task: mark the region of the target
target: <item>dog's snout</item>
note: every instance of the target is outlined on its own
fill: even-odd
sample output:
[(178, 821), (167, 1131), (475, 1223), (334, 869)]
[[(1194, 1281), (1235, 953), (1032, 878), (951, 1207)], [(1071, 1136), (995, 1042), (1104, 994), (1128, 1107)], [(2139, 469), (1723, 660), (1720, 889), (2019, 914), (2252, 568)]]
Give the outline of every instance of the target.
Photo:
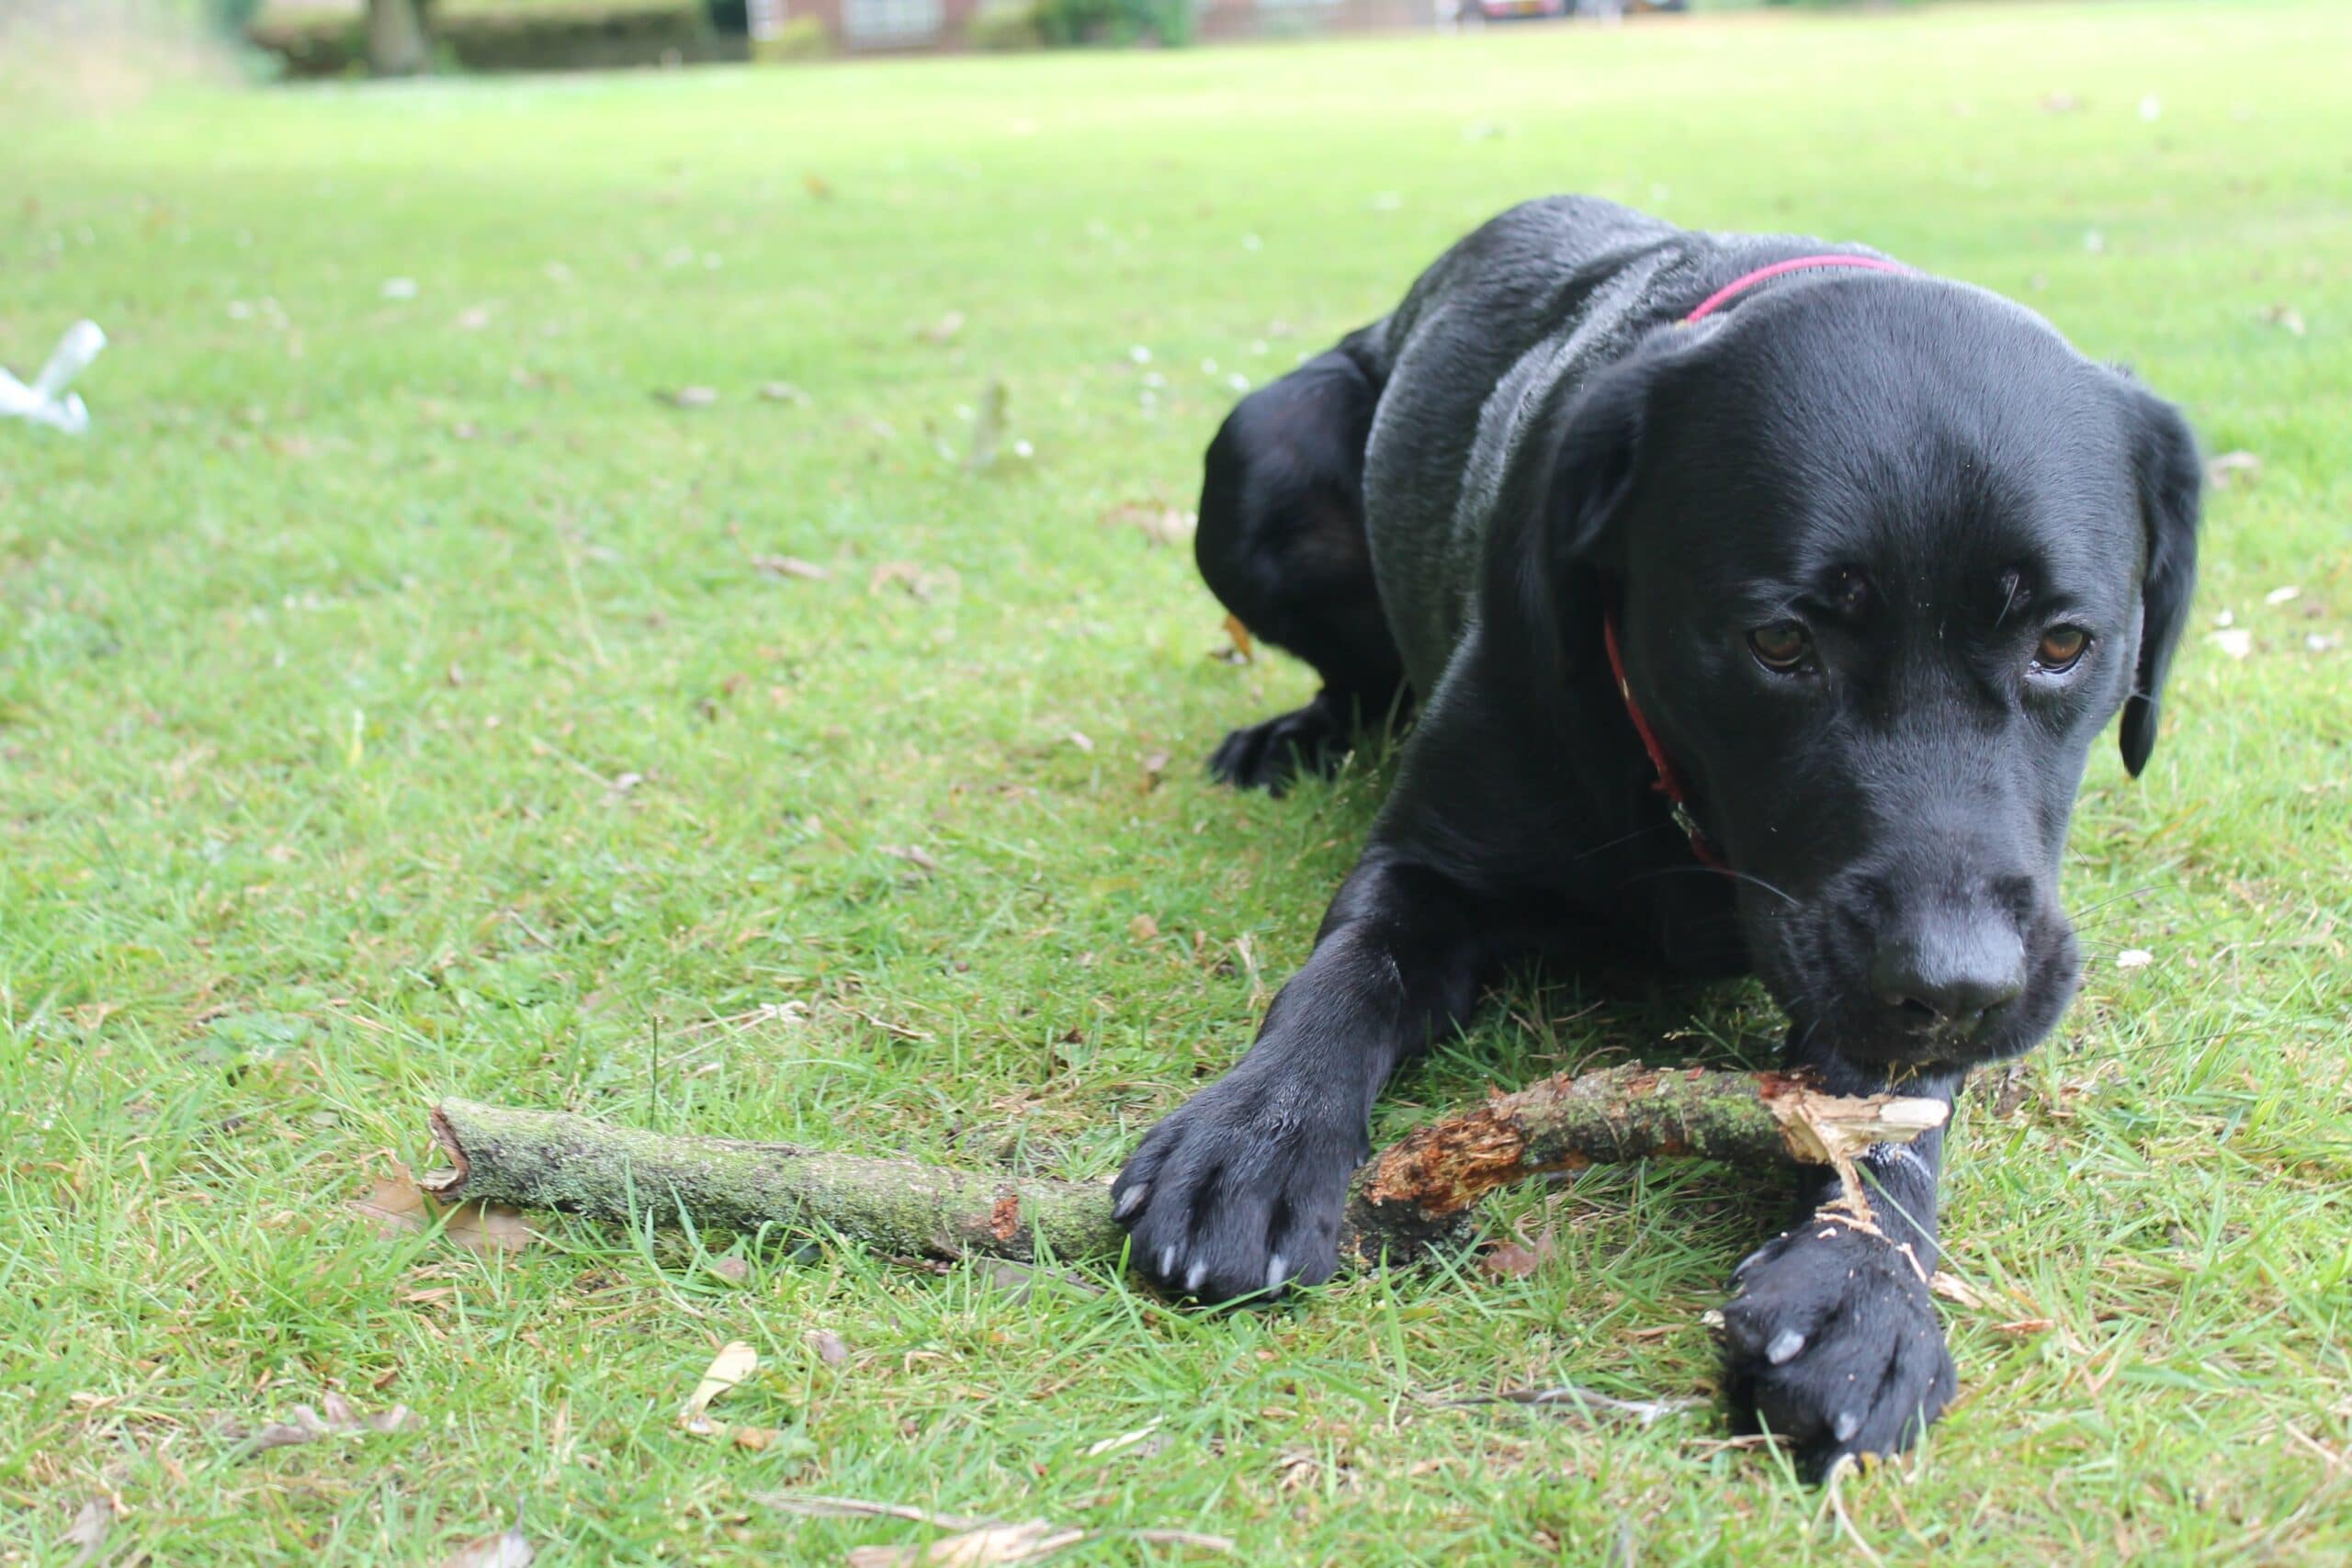
[(1975, 1032), (1989, 1014), (2020, 996), (2025, 987), (2028, 972), (2027, 952), (2021, 936), (2012, 922), (1996, 917), (1919, 921), (1881, 938), (1872, 957), (1869, 980), (1877, 998), (1920, 1030), (1963, 1037)]

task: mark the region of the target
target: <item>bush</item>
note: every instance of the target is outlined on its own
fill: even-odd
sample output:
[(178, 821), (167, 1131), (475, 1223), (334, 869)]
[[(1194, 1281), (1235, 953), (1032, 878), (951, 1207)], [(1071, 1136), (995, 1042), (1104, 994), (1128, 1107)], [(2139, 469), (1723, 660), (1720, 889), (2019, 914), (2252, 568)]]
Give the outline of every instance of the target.
[(222, 36), (233, 39), (241, 38), (260, 10), (262, 0), (207, 0), (205, 10), (213, 26)]
[(1037, 0), (1034, 15), (1038, 32), (1046, 43), (1064, 47), (1092, 44), (1129, 45), (1147, 41), (1176, 46), (1192, 40), (1194, 21), (1191, 0)]
[(1039, 48), (1045, 41), (1038, 21), (1037, 6), (1029, 0), (1013, 0), (1010, 3), (984, 5), (967, 27), (967, 41), (975, 49), (990, 51), (1012, 51)]
[(756, 62), (772, 62), (821, 59), (831, 52), (831, 39), (822, 22), (813, 16), (787, 17), (775, 36), (753, 41), (752, 57)]

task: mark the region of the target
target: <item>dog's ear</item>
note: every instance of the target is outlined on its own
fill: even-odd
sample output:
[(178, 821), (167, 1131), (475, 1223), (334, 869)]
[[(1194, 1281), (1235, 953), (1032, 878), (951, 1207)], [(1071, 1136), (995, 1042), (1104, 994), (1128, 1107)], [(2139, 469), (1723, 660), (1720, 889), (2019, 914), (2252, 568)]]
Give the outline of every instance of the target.
[(2193, 434), (2177, 410), (2125, 376), (2128, 428), (2144, 536), (2144, 552), (2141, 588), (2142, 624), (2133, 687), (2122, 711), (2120, 746), (2127, 771), (2135, 777), (2142, 772), (2156, 742), (2162, 688), (2186, 624), (2196, 574), (2197, 534), (2201, 510), (2202, 468)]
[(1529, 449), (1512, 465), (1495, 510), (1499, 530), (1489, 541), (1489, 604), (1510, 604), (1524, 622), (1527, 647), (1548, 656), (1544, 678), (1552, 681), (1576, 668), (1579, 653), (1599, 649), (1603, 583), (1623, 575), (1619, 524), (1634, 482), (1660, 378), (1679, 358), (1673, 340), (1654, 340), (1584, 384), (1560, 386), (1522, 411), (1520, 423), (1530, 434)]

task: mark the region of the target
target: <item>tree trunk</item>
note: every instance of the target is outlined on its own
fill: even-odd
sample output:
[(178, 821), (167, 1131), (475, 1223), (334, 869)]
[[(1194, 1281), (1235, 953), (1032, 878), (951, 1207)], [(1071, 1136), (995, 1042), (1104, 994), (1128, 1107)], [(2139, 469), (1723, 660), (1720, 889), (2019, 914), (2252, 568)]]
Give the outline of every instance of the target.
[(422, 0), (368, 0), (368, 48), (370, 69), (378, 76), (413, 75), (423, 73), (430, 63), (427, 34), (424, 27)]

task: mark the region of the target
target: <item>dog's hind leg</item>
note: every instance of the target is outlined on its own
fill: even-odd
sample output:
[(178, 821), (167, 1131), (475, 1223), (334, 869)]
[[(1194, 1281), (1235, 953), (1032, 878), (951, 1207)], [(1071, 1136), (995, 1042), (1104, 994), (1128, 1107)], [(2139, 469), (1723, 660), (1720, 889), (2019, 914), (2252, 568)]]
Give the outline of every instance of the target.
[(1400, 715), (1407, 691), (1402, 662), (1381, 607), (1365, 530), (1363, 496), (1364, 454), (1378, 390), (1357, 361), (1335, 349), (1241, 400), (1209, 446), (1195, 546), (1198, 566), (1210, 589), (1255, 637), (1304, 659), (1323, 678), (1323, 689), (1306, 707), (1230, 733), (1209, 761), (1214, 775), (1241, 787), (1263, 786), (1279, 795), (1298, 770), (1329, 774), (1361, 730)]

